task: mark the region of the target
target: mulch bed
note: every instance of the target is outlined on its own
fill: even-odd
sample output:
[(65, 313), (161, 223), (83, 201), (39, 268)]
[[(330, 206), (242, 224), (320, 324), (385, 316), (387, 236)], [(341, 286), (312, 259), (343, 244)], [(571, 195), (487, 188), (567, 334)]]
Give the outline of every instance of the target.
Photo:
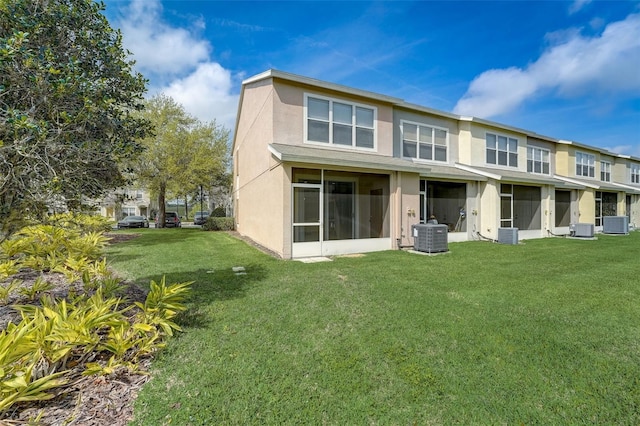
[[(71, 426), (75, 425), (90, 426), (126, 426), (133, 418), (133, 404), (141, 387), (150, 379), (150, 375), (134, 374), (122, 369), (111, 376), (82, 376), (82, 367), (78, 366), (65, 376), (69, 383), (65, 386), (51, 391), (56, 397), (47, 401), (15, 404), (7, 413), (0, 417), (0, 426), (29, 424), (29, 420), (39, 418), (39, 426)], [(0, 302), (0, 330), (4, 330), (9, 322), (19, 323), (20, 317), (11, 306), (16, 304), (39, 303), (29, 301), (25, 296), (14, 293), (6, 302)], [(66, 298), (70, 291), (80, 294), (83, 290), (81, 283), (68, 283), (60, 273), (45, 273), (43, 278), (55, 284), (55, 289), (49, 292), (55, 298)], [(127, 283), (123, 295), (128, 304), (138, 301), (143, 302), (147, 293), (132, 283)], [(22, 280), (24, 286), (29, 285), (41, 274), (33, 271), (26, 271), (12, 277)], [(113, 244), (140, 236), (135, 234), (112, 233), (107, 235)], [(145, 359), (138, 365), (142, 371), (148, 371), (151, 363), (151, 359)]]

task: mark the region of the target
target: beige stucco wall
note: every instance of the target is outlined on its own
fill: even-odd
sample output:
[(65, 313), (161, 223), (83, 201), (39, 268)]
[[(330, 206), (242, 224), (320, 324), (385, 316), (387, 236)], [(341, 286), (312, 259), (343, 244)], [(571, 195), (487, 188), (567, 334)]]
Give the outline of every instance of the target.
[(595, 223), (595, 190), (591, 189), (587, 189), (579, 192), (578, 205), (578, 222), (583, 223)]
[(631, 195), (631, 203), (630, 218), (630, 222), (636, 229), (640, 228), (640, 195), (634, 195)]
[[(569, 156), (569, 146), (561, 144), (557, 144), (555, 148), (555, 173), (561, 176), (570, 176), (569, 171), (569, 165), (570, 161)], [(575, 176), (575, 170), (573, 174)]]
[(480, 225), (478, 232), (483, 236), (488, 238), (497, 239), (497, 230), (500, 225), (500, 197), (499, 192), (500, 186), (500, 182), (491, 179), (486, 182), (480, 182), (480, 204), (479, 219)]
[(471, 164), (472, 150), (471, 148), (472, 144), (471, 123), (468, 121), (460, 121), (458, 124), (458, 147), (457, 162), (464, 164)]
[[(331, 91), (316, 87), (310, 87), (280, 80), (275, 80), (274, 89), (273, 119), (274, 123), (274, 142), (285, 144), (300, 145), (304, 144), (306, 137), (304, 133), (305, 120), (304, 109), (304, 100), (305, 94), (313, 96), (314, 95), (362, 105), (376, 109), (376, 123), (375, 141), (378, 154), (389, 156), (393, 156), (393, 111), (391, 105), (385, 104), (367, 99)], [(313, 144), (314, 147), (325, 147), (329, 149), (347, 149), (352, 151), (356, 148), (347, 148), (331, 145)]]
[[(469, 122), (469, 133), (461, 138), (464, 140), (470, 137), (467, 148), (469, 153), (468, 158), (468, 162), (463, 163), (473, 166), (482, 167), (496, 167), (503, 168), (506, 166), (497, 166), (486, 163), (486, 133), (492, 133), (503, 136), (514, 138), (518, 140), (518, 167), (508, 169), (526, 172), (527, 138), (525, 134), (523, 134), (474, 122)], [(466, 157), (462, 153), (460, 158)], [(462, 143), (467, 145), (466, 141)]]
[(626, 184), (630, 183), (630, 173), (629, 164), (626, 159), (616, 158), (612, 164), (612, 180), (619, 183)]
[(419, 182), (420, 178), (419, 174), (396, 172), (391, 181), (393, 214), (392, 221), (392, 242), (400, 237), (402, 245), (409, 245), (413, 244), (413, 240), (411, 232), (411, 226), (419, 222), (420, 205), (419, 204)]
[(281, 166), (277, 166), (244, 185), (242, 189), (239, 201), (240, 209), (237, 221), (237, 229), (241, 234), (250, 236), (254, 241), (275, 252), (282, 257), (287, 257), (288, 251), (283, 242), (284, 227), (283, 223), (286, 206), (290, 205), (289, 196), (290, 190), (285, 173), (285, 169)]
[(547, 230), (551, 230), (555, 227), (554, 204), (554, 190), (552, 186), (548, 185), (543, 185), (541, 188), (541, 229), (543, 232), (543, 236), (547, 236)]
[(250, 236), (253, 240), (281, 255), (285, 255), (283, 244), (283, 206), (285, 202), (284, 183), (286, 176), (282, 167), (277, 165), (268, 150), (268, 144), (273, 143), (273, 88), (269, 79), (245, 85), (241, 107), (242, 113), (239, 118), (233, 147), (234, 165), (234, 196), (236, 228), (239, 233)]

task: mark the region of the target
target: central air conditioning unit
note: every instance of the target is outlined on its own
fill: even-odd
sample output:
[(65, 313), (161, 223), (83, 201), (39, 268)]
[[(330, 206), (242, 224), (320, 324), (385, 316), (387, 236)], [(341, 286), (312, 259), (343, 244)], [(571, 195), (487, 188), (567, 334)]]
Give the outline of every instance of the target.
[(448, 252), (448, 226), (443, 224), (417, 224), (412, 226), (412, 230), (414, 239), (414, 250), (422, 252), (431, 253)]
[(586, 223), (577, 223), (573, 225), (572, 237), (589, 238), (593, 238), (594, 236), (595, 228), (594, 224)]
[(507, 228), (500, 227), (498, 230), (498, 242), (502, 244), (518, 244), (518, 228)]
[(628, 234), (629, 230), (628, 221), (628, 216), (603, 216), (603, 233), (608, 234)]

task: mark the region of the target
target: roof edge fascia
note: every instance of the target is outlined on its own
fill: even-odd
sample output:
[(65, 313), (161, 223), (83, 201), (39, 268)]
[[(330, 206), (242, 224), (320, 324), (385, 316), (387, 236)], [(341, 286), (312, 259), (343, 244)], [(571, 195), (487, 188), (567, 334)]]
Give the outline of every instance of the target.
[(280, 161), (282, 161), (282, 153), (278, 151), (275, 147), (273, 147), (271, 143), (267, 147), (269, 152), (273, 155)]
[(497, 180), (501, 180), (502, 176), (500, 175), (487, 172), (476, 169), (470, 166), (458, 163), (454, 163), (454, 167), (458, 168), (458, 169), (483, 176), (489, 178)]
[(377, 170), (394, 171), (416, 173), (429, 173), (432, 169), (425, 167), (420, 167), (408, 162), (407, 166), (391, 166), (377, 163), (374, 161), (359, 161), (340, 159), (342, 158), (333, 159), (326, 157), (320, 159), (312, 155), (302, 154), (284, 154), (271, 144), (268, 144), (268, 150), (281, 162), (296, 162), (329, 166), (350, 167), (361, 168), (373, 170)]
[(555, 179), (576, 185), (587, 187), (594, 189), (599, 189), (600, 187), (599, 185), (575, 179), (555, 174), (553, 176), (554, 180)]
[(270, 78), (283, 80), (320, 88), (326, 90), (331, 90), (360, 97), (374, 99), (381, 102), (397, 105), (405, 102), (402, 99), (370, 91), (355, 88), (325, 81), (313, 78), (285, 72), (274, 69), (270, 69), (262, 73), (256, 75), (247, 79), (242, 82), (243, 86), (256, 82)]

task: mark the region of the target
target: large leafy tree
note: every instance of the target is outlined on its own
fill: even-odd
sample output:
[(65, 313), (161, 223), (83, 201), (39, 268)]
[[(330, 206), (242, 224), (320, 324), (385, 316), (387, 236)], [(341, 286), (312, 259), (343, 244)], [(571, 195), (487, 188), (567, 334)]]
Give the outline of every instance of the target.
[(158, 226), (164, 226), (165, 202), (167, 194), (176, 196), (196, 193), (201, 185), (208, 189), (225, 173), (228, 163), (228, 143), (229, 132), (214, 121), (204, 123), (187, 113), (182, 105), (166, 95), (160, 94), (148, 100), (141, 115), (152, 123), (154, 134), (142, 140), (145, 149), (139, 160), (136, 175), (142, 184), (158, 197), (159, 215)]
[(123, 50), (120, 32), (112, 29), (103, 14), (104, 4), (89, 0), (0, 0), (0, 224), (5, 235), (10, 232), (17, 216), (34, 216), (48, 210), (61, 208), (78, 209), (84, 199), (96, 197), (125, 183), (123, 166), (142, 150), (136, 140), (148, 133), (148, 123), (135, 113), (141, 108), (146, 82), (142, 75), (133, 71), (133, 61), (128, 59), (129, 52)]

